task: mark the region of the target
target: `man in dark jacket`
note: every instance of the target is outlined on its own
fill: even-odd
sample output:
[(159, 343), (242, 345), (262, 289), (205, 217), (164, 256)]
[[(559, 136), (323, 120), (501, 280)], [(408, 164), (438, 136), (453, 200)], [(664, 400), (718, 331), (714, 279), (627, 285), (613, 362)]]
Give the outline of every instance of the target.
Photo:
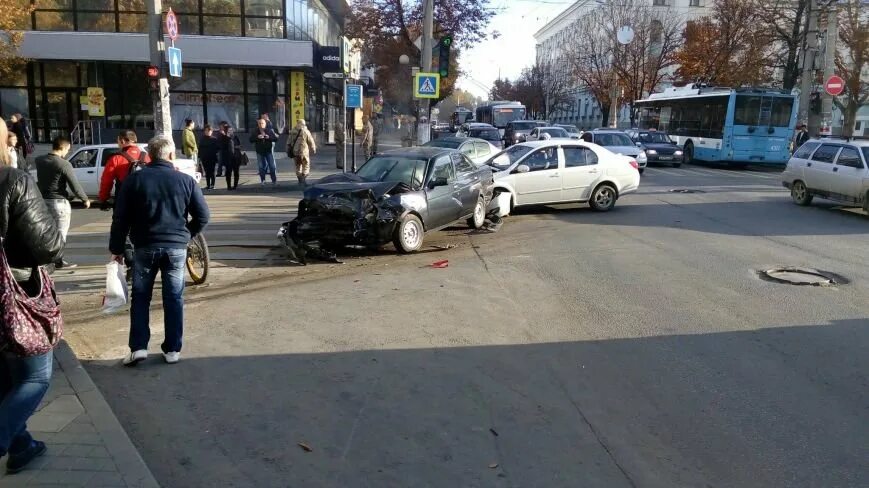
[[(36, 166), (39, 188), (48, 207), (57, 220), (58, 227), (65, 242), (71, 222), (71, 209), (67, 187), (71, 188), (75, 196), (82, 200), (86, 208), (90, 208), (90, 201), (76, 178), (72, 166), (65, 158), (70, 149), (70, 141), (64, 137), (60, 136), (54, 139), (51, 153), (36, 158)], [(72, 268), (77, 266), (66, 261), (61, 256), (55, 264), (57, 269), (66, 268)]]
[(149, 142), (147, 149), (152, 162), (142, 170), (130, 174), (122, 186), (116, 202), (110, 236), (110, 251), (114, 260), (122, 263), (128, 233), (135, 248), (131, 300), (131, 326), (129, 338), (130, 353), (122, 362), (130, 367), (147, 358), (147, 349), (150, 336), (149, 321), (149, 310), (156, 273), (161, 272), (164, 316), (165, 339), (161, 346), (165, 361), (171, 365), (179, 360), (182, 344), (183, 322), (183, 291), (185, 283), (186, 247), (191, 238), (203, 230), (209, 220), (209, 211), (199, 185), (193, 178), (176, 170), (172, 162), (175, 158), (175, 146), (171, 139), (159, 135)]
[(265, 185), (265, 176), (267, 172), (271, 176), (272, 185), (276, 185), (276, 167), (273, 150), (273, 145), (277, 141), (278, 137), (274, 130), (270, 129), (266, 119), (260, 118), (257, 122), (258, 128), (251, 133), (250, 142), (254, 143), (258, 161), (259, 174), (261, 181), (261, 185)]
[[(49, 264), (55, 261), (62, 250), (64, 241), (58, 229), (54, 218), (48, 210), (34, 180), (26, 172), (9, 166), (6, 154), (0, 154), (0, 235), (3, 239), (2, 247), (12, 271), (13, 277), (33, 294), (38, 280), (31, 280), (31, 271), (34, 267)], [(22, 357), (7, 352), (0, 355), (0, 397), (0, 457), (7, 455), (7, 473), (16, 473), (47, 450), (45, 444), (32, 438), (26, 427), (27, 420), (42, 400), (49, 386), (52, 370), (52, 351), (41, 355)], [(0, 118), (0, 151), (6, 151), (6, 123)], [(6, 346), (0, 340), (0, 349)]]

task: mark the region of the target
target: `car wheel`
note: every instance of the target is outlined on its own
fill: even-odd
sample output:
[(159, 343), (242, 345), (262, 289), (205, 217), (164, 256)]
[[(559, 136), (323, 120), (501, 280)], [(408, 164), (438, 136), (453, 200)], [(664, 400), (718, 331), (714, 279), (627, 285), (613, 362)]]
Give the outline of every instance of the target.
[(472, 217), (467, 220), (468, 226), (474, 229), (478, 229), (482, 228), (485, 222), (486, 211), (486, 207), (483, 196), (480, 196), (474, 208), (474, 212)]
[(401, 221), (394, 231), (393, 242), (399, 253), (405, 254), (414, 252), (418, 250), (422, 247), (424, 233), (424, 229), (421, 221), (416, 215), (407, 215)]
[(638, 171), (640, 175), (641, 173), (641, 176), (644, 172), (645, 168), (639, 168)]
[(606, 183), (596, 187), (591, 196), (590, 203), (591, 208), (596, 211), (603, 212), (611, 210), (614, 206), (617, 198), (617, 190), (611, 185)]
[(685, 145), (683, 151), (683, 163), (689, 163), (693, 162), (694, 149), (692, 141), (688, 141)]
[(808, 190), (805, 184), (801, 181), (797, 180), (792, 184), (791, 193), (792, 198), (797, 205), (806, 206), (810, 204), (813, 198), (811, 194)]

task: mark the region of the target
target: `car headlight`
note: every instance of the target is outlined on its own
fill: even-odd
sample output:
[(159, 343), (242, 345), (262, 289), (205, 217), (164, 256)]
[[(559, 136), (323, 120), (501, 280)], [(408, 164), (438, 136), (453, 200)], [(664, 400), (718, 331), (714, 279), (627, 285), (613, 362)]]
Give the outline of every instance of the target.
[(657, 154), (656, 150), (652, 149), (648, 149), (644, 152), (648, 155), (655, 155)]
[(679, 150), (676, 150), (674, 153), (675, 156), (679, 156), (683, 155), (683, 151)]
[(646, 160), (647, 158), (646, 154), (644, 152), (640, 152), (637, 156), (637, 160)]

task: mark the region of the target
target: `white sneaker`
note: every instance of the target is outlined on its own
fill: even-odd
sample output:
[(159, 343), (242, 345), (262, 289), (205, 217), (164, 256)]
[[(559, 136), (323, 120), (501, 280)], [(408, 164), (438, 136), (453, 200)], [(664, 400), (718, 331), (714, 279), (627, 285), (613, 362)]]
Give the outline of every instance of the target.
[(165, 353), (164, 351), (163, 355), (164, 359), (167, 364), (174, 364), (178, 362), (180, 358), (180, 352), (171, 352)]
[(148, 354), (147, 350), (138, 350), (132, 351), (123, 359), (123, 365), (130, 367), (135, 366), (143, 360), (147, 359)]

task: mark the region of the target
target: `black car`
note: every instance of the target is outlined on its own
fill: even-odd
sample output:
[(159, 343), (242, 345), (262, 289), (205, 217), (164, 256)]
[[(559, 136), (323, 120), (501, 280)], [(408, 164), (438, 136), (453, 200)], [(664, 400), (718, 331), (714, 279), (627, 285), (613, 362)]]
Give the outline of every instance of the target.
[(282, 239), (298, 248), (333, 251), (345, 245), (376, 247), (392, 242), (400, 253), (410, 253), (422, 247), (424, 233), (438, 230), (465, 219), (472, 228), (481, 228), (484, 224), (493, 189), (492, 167), (475, 165), (457, 150), (434, 147), (419, 147), (391, 150), (372, 157), (355, 173), (330, 175), (304, 191), (304, 197), (299, 204), (298, 216), (282, 228)]
[(674, 167), (680, 167), (683, 160), (683, 150), (664, 132), (657, 131), (631, 130), (626, 132), (638, 146), (645, 151), (647, 158), (649, 164), (656, 163), (665, 163), (670, 164)]
[(499, 130), (493, 127), (489, 128), (473, 128), (469, 129), (467, 136), (471, 138), (475, 138), (484, 140), (500, 148), (502, 147), (502, 137)]
[(542, 126), (539, 121), (529, 120), (514, 120), (506, 125), (503, 139), (505, 148), (520, 142), (525, 142), (525, 138), (534, 128)]

